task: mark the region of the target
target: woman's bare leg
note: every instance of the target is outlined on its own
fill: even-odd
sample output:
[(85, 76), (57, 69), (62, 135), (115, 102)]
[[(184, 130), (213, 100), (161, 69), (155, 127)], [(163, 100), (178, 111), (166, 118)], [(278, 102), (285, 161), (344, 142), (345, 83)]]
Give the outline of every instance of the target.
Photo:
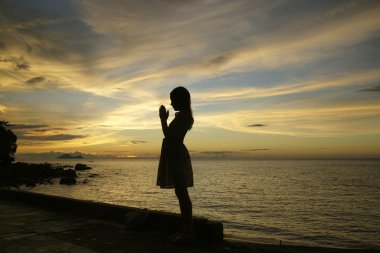
[(176, 195), (179, 201), (180, 208), (182, 220), (182, 227), (181, 232), (177, 238), (180, 239), (195, 238), (195, 234), (194, 230), (192, 212), (192, 204), (188, 191), (186, 187), (176, 187), (175, 190)]

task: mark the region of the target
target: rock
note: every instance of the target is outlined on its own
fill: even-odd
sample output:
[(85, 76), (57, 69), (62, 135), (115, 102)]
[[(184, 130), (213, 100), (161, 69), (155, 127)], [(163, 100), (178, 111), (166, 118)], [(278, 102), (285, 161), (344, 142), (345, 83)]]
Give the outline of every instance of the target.
[(75, 166), (75, 170), (78, 171), (88, 170), (93, 169), (85, 164), (77, 163)]
[[(78, 163), (74, 171), (74, 166), (70, 169), (66, 168), (70, 166), (64, 166), (60, 165), (56, 166), (48, 163), (42, 163), (38, 164), (21, 162), (14, 163), (10, 163), (9, 167), (4, 168), (0, 166), (0, 187), (17, 187), (23, 185), (27, 187), (33, 187), (38, 184), (53, 184), (52, 179), (56, 178), (60, 180), (60, 184), (76, 184), (75, 178), (77, 178), (81, 171), (89, 170), (92, 168), (84, 164)], [(99, 175), (97, 174), (91, 174), (91, 178)], [(87, 175), (89, 173), (85, 172), (83, 173)]]
[(73, 177), (63, 177), (61, 178), (59, 183), (61, 184), (72, 185), (76, 184), (76, 179)]
[(62, 166), (58, 166), (55, 170), (56, 171), (56, 175), (59, 176), (61, 176), (64, 172), (64, 168)]
[(61, 177), (77, 177), (77, 174), (75, 170), (71, 169), (66, 169), (68, 170), (63, 170), (61, 173)]
[(89, 175), (90, 178), (97, 177), (100, 175), (98, 174), (94, 173)]

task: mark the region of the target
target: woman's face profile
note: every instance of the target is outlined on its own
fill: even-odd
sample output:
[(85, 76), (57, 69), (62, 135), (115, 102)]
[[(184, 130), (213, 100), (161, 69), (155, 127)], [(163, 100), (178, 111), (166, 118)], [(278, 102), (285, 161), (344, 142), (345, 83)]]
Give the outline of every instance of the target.
[(178, 101), (174, 100), (176, 99), (171, 98), (171, 105), (175, 111), (178, 111), (179, 110), (179, 106)]

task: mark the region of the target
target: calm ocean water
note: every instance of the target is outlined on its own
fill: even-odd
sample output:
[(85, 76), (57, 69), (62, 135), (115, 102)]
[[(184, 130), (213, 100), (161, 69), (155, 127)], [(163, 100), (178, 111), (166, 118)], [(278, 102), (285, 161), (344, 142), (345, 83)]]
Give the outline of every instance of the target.
[[(278, 243), (280, 239), (282, 243), (337, 247), (360, 248), (380, 248), (380, 160), (285, 160), (277, 161), (195, 160), (193, 162), (195, 187), (189, 190), (193, 201), (194, 215), (224, 222), (226, 237), (235, 237), (248, 240)], [(78, 184), (74, 186), (62, 186), (57, 183), (50, 185), (41, 185), (28, 190), (42, 193), (151, 209), (178, 212), (179, 208), (173, 190), (163, 190), (155, 186), (158, 160), (96, 160), (91, 162), (83, 161), (94, 169), (79, 174)], [(74, 164), (78, 161), (62, 160), (47, 161), (63, 164)], [(89, 178), (91, 173), (98, 173), (99, 177)], [(84, 185), (83, 180), (89, 181)]]

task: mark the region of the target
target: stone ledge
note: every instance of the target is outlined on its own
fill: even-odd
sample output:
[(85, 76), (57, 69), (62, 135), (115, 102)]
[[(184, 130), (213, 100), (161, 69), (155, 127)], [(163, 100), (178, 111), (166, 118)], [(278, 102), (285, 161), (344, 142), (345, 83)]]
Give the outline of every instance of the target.
[[(41, 206), (47, 208), (70, 212), (93, 218), (106, 220), (119, 223), (125, 223), (126, 216), (142, 216), (139, 214), (144, 214), (144, 218), (139, 223), (135, 229), (157, 230), (172, 233), (179, 229), (181, 222), (179, 214), (167, 212), (143, 209), (124, 206), (97, 202), (86, 200), (73, 199), (59, 196), (55, 196), (16, 190), (12, 190), (0, 189), (0, 198), (16, 201), (19, 201), (33, 205)], [(223, 224), (220, 222), (212, 221), (205, 218), (194, 217), (194, 224), (198, 239), (202, 241), (219, 241), (223, 240)]]

